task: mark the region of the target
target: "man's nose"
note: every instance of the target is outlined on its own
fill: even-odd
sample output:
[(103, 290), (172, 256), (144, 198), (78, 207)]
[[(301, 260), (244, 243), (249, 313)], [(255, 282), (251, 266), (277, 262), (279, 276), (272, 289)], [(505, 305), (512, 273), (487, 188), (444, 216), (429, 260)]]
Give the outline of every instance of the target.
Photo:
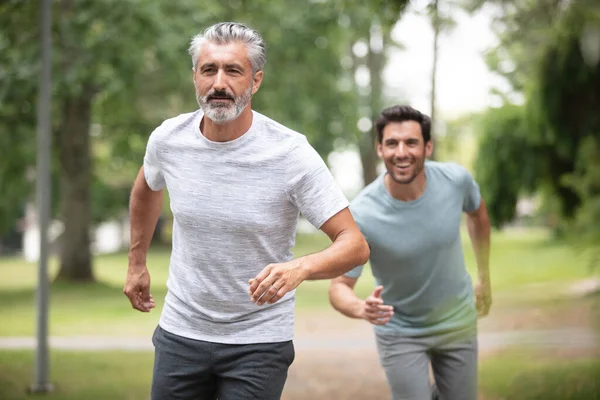
[(222, 91), (226, 89), (227, 87), (226, 76), (223, 70), (219, 70), (215, 77), (214, 83), (213, 84), (213, 88), (217, 91)]
[(396, 156), (400, 158), (408, 155), (407, 147), (403, 142), (399, 143), (396, 149)]

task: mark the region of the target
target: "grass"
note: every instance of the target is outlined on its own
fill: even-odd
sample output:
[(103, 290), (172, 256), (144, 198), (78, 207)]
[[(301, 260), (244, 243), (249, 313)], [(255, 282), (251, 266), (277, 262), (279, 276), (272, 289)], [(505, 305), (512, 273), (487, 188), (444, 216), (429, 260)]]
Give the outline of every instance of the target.
[[(53, 284), (51, 289), (50, 316), (50, 335), (87, 335), (150, 336), (158, 321), (159, 309), (147, 315), (132, 311), (121, 291), (126, 268), (126, 254), (113, 254), (95, 258), (95, 272), (99, 282), (87, 285)], [(593, 359), (558, 359), (514, 351), (492, 356), (481, 363), (480, 388), (486, 400), (509, 399), (583, 400), (600, 398), (600, 390), (597, 378), (600, 374), (600, 361)], [(51, 350), (51, 381), (56, 384), (56, 391), (44, 398), (51, 400), (148, 399), (153, 359), (153, 352), (72, 352)], [(541, 283), (543, 290), (559, 288), (567, 282), (591, 276), (586, 263), (565, 244), (550, 241), (545, 231), (527, 231), (494, 233), (492, 246), (491, 267), (495, 293), (521, 293), (525, 296), (532, 296), (531, 285)], [(30, 336), (34, 334), (36, 265), (16, 258), (0, 259), (0, 336)], [(25, 389), (32, 379), (34, 351), (0, 350), (0, 400), (18, 400), (30, 398)], [(304, 282), (297, 291), (297, 310), (301, 313), (329, 307), (327, 299), (328, 281)], [(152, 249), (148, 259), (153, 281), (152, 291), (160, 307), (165, 294), (169, 252), (165, 249)], [(293, 252), (297, 256), (317, 251), (328, 245), (325, 235), (301, 235)], [(367, 270), (357, 285), (359, 295), (365, 297), (373, 287), (373, 278)], [(464, 236), (464, 251), (469, 272), (475, 274), (474, 258), (468, 238)], [(535, 300), (538, 304), (556, 305), (556, 296), (549, 296), (545, 303)], [(51, 265), (52, 277), (57, 272), (54, 261)]]
[[(537, 354), (506, 352), (483, 361), (480, 370), (480, 391), (486, 399), (537, 400), (600, 400), (600, 359), (568, 359), (558, 360)], [(149, 398), (149, 383), (151, 379), (153, 356), (151, 352), (76, 352), (64, 352), (52, 351), (51, 356), (51, 380), (56, 385), (54, 393), (43, 397), (49, 400), (103, 400), (107, 399), (122, 400), (145, 399)], [(20, 400), (31, 398), (26, 392), (26, 385), (31, 382), (34, 360), (33, 353), (28, 351), (0, 351), (0, 397), (4, 400)]]
[[(130, 400), (149, 399), (153, 360), (153, 352), (130, 352), (124, 353), (114, 352), (92, 353), (57, 352), (53, 350), (50, 361), (51, 381), (55, 386), (53, 393), (44, 395), (43, 399), (54, 400)], [(0, 351), (0, 398), (4, 400), (18, 400), (32, 398), (27, 392), (27, 385), (31, 383), (33, 378), (34, 354), (28, 351)]]
[(480, 371), (480, 389), (487, 399), (550, 400), (600, 400), (600, 360), (592, 358), (586, 359), (558, 359), (538, 354), (528, 352), (524, 353), (506, 352), (488, 360), (482, 364)]
[[(152, 292), (157, 302), (157, 309), (149, 314), (145, 314), (132, 311), (122, 291), (127, 262), (126, 253), (99, 256), (95, 258), (95, 274), (99, 282), (92, 284), (53, 284), (51, 288), (50, 307), (50, 335), (150, 335), (157, 323), (166, 288), (169, 257), (169, 249), (152, 249), (148, 258), (152, 281)], [(492, 273), (494, 291), (518, 290), (526, 285), (542, 282), (563, 282), (590, 276), (584, 259), (580, 259), (566, 244), (550, 242), (546, 232), (529, 230), (524, 232), (494, 233), (490, 266)], [(0, 259), (0, 322), (0, 336), (30, 336), (34, 334), (35, 306), (36, 264), (25, 262), (17, 258)], [(308, 312), (329, 307), (327, 295), (328, 281), (304, 282), (297, 290), (297, 312)], [(321, 250), (328, 245), (328, 240), (323, 233), (311, 235), (299, 235), (294, 251), (295, 257)], [(366, 297), (374, 286), (372, 275), (366, 270), (356, 286), (359, 296)], [(468, 239), (465, 235), (463, 243), (467, 266), (470, 273), (475, 274), (475, 263)], [(58, 270), (54, 259), (50, 266), (51, 276)]]

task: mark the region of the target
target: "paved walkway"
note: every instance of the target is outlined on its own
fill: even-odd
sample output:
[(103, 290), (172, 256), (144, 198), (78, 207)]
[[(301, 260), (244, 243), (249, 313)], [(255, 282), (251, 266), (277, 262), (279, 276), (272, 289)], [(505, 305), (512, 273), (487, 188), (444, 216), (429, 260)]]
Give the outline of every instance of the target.
[[(600, 348), (600, 334), (591, 330), (582, 328), (564, 328), (566, 329), (546, 330), (512, 331), (491, 333), (487, 332), (479, 333), (479, 346), (481, 351), (489, 351), (516, 346), (563, 348), (573, 348), (596, 349)], [(152, 351), (153, 347), (150, 337), (119, 337), (97, 336), (76, 336), (72, 337), (49, 337), (50, 348), (62, 350), (93, 351), (108, 351), (112, 350), (127, 351)], [(330, 337), (318, 338), (308, 338), (301, 335), (295, 338), (295, 348), (300, 349), (365, 349), (376, 348), (373, 338), (354, 338), (347, 340), (334, 339)], [(35, 349), (36, 341), (34, 337), (0, 337), (0, 349)]]

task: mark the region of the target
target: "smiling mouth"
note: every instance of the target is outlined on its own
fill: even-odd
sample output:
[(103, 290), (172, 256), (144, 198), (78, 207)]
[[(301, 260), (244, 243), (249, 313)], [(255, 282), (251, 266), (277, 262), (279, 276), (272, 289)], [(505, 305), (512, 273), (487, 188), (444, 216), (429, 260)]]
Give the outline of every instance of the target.
[(410, 163), (403, 163), (399, 164), (394, 164), (394, 167), (399, 170), (401, 171), (405, 171), (409, 169), (410, 168), (412, 164)]
[(207, 100), (209, 101), (214, 101), (221, 102), (232, 101), (234, 100), (230, 98), (218, 97), (212, 97)]

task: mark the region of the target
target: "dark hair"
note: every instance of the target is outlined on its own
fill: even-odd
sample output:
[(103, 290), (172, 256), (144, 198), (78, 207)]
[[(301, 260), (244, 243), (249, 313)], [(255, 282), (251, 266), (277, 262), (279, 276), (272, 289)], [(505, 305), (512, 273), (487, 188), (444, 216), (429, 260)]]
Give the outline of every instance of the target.
[(375, 122), (375, 126), (377, 133), (377, 139), (379, 143), (382, 143), (383, 135), (383, 131), (386, 125), (393, 122), (415, 121), (419, 123), (421, 128), (421, 133), (425, 143), (431, 140), (431, 121), (430, 117), (411, 107), (406, 105), (394, 105), (396, 106), (389, 107), (383, 110)]

